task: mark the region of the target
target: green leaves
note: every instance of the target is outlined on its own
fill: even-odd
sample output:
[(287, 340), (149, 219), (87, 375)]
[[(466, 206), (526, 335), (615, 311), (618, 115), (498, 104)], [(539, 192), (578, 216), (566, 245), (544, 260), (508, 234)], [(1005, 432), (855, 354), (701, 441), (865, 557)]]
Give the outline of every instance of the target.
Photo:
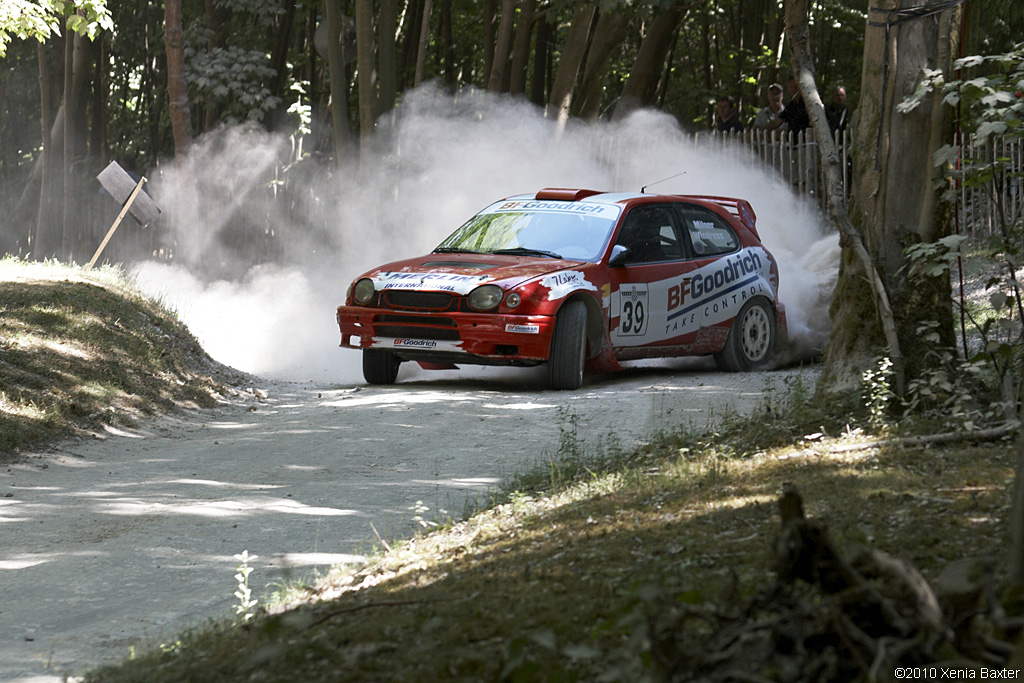
[(235, 123), (244, 120), (263, 120), (266, 111), (276, 108), (281, 103), (280, 98), (272, 96), (270, 89), (264, 85), (274, 77), (275, 73), (265, 52), (234, 46), (209, 48), (208, 50), (191, 48), (187, 54), (187, 76), (195, 100), (224, 112), (223, 118)]

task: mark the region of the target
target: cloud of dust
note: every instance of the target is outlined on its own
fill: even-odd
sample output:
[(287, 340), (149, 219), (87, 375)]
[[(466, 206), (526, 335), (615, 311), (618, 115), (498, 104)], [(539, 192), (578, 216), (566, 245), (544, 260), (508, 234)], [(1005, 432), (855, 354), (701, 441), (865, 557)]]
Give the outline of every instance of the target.
[[(828, 335), (827, 309), (838, 266), (838, 238), (826, 232), (815, 209), (795, 195), (776, 173), (762, 170), (754, 158), (740, 151), (695, 145), (668, 115), (644, 110), (615, 125), (572, 122), (562, 130), (533, 105), (475, 91), (453, 97), (430, 85), (408, 94), (396, 113), (381, 120), (373, 146), (363, 150), (362, 161), (328, 172), (318, 165), (300, 162), (289, 170), (288, 187), (271, 202), (267, 187), (282, 187), (280, 168), (291, 152), (289, 139), (241, 129), (225, 130), (197, 142), (189, 175), (199, 199), (177, 194), (178, 180), (166, 173), (158, 199), (166, 215), (176, 217), (171, 233), (175, 261), (139, 263), (132, 270), (141, 289), (173, 307), (215, 360), (272, 379), (361, 383), (360, 353), (339, 348), (334, 313), (351, 281), (364, 271), (387, 261), (424, 254), (481, 208), (502, 197), (554, 186), (633, 192), (651, 184), (651, 192), (725, 195), (749, 199), (757, 214), (760, 237), (780, 263), (780, 297), (787, 307), (791, 340), (806, 348), (821, 348)], [(275, 247), (276, 266), (238, 266), (232, 256), (240, 250), (257, 250)], [(253, 239), (251, 225), (270, 225), (274, 239)]]

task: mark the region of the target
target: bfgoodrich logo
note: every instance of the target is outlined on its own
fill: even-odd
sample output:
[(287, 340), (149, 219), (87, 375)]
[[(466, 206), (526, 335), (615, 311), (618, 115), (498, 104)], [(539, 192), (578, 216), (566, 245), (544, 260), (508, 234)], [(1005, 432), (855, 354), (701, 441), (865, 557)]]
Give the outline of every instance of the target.
[(512, 333), (539, 334), (541, 328), (537, 325), (507, 324), (505, 328), (505, 332)]
[(412, 339), (396, 338), (394, 341), (394, 346), (399, 347), (430, 348), (434, 348), (438, 345), (436, 341), (428, 340), (420, 340)]

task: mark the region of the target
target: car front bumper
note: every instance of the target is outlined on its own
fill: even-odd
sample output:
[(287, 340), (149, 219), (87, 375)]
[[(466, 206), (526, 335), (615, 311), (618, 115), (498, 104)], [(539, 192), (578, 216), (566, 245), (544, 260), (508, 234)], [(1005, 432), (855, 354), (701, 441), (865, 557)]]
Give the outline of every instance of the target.
[(547, 361), (556, 318), (546, 315), (520, 315), (455, 312), (433, 313), (418, 313), (357, 306), (340, 306), (337, 310), (337, 320), (341, 335), (340, 347), (356, 349), (376, 348), (393, 350), (403, 360), (499, 364), (534, 364)]

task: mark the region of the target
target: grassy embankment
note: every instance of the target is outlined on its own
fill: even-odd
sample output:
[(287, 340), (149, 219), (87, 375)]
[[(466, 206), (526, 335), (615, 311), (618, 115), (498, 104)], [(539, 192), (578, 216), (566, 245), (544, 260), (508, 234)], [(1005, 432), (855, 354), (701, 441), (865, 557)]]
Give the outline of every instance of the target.
[(102, 433), (105, 426), (130, 425), (141, 417), (182, 407), (210, 407), (222, 387), (218, 378), (228, 378), (232, 374), (209, 359), (196, 340), (172, 313), (135, 290), (118, 270), (110, 268), (88, 270), (51, 263), (35, 264), (8, 258), (0, 260), (0, 463), (18, 452), (64, 436)]

